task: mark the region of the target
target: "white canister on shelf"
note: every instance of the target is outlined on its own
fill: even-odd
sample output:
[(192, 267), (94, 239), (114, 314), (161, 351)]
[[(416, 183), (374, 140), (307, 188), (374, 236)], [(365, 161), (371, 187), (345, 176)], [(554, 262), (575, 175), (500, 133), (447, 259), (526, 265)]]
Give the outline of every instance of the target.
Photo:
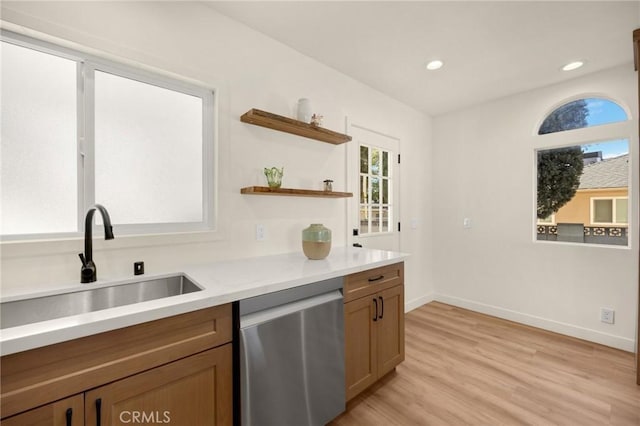
[(299, 98), (297, 106), (297, 118), (298, 120), (306, 123), (310, 123), (312, 114), (311, 109), (311, 105), (309, 99), (305, 98)]

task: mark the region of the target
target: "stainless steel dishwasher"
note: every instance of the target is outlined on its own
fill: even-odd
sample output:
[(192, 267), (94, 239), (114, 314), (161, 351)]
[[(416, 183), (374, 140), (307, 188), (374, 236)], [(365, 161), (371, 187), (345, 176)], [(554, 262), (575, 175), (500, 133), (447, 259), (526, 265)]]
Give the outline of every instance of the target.
[(246, 426), (285, 426), (324, 425), (345, 410), (344, 334), (342, 277), (240, 301), (240, 356), (242, 424)]

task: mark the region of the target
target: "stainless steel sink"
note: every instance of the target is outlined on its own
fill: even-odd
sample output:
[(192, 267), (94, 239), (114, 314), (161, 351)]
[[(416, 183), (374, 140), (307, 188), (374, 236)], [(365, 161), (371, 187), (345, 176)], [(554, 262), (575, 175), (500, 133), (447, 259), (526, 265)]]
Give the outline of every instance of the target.
[(0, 328), (2, 329), (101, 310), (200, 291), (203, 289), (182, 275), (177, 275), (168, 277), (122, 284), (48, 296), (0, 303)]

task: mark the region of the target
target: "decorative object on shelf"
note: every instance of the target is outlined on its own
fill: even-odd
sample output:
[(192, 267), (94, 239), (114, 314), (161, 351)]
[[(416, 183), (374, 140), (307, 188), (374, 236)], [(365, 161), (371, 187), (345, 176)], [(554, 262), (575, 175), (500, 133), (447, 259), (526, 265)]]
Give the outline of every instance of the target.
[(315, 260), (323, 259), (327, 257), (331, 249), (331, 230), (320, 224), (311, 224), (310, 226), (302, 231), (302, 245), (304, 254), (310, 259)]
[(311, 118), (311, 125), (312, 125), (317, 127), (322, 126), (323, 116), (318, 114), (313, 114)]
[(324, 183), (324, 191), (331, 192), (329, 191), (333, 191), (333, 180), (329, 179), (327, 179), (323, 181)]
[(253, 186), (249, 187), (245, 187), (240, 190), (241, 194), (250, 195), (260, 195), (283, 196), (311, 197), (324, 198), (346, 198), (353, 197), (353, 194), (349, 192), (343, 192), (318, 190), (283, 188), (272, 188), (260, 186)]
[(310, 100), (306, 98), (299, 98), (297, 106), (297, 119), (305, 123), (310, 123), (312, 117)]
[(336, 145), (348, 142), (352, 140), (351, 136), (333, 131), (307, 123), (254, 108), (248, 111), (240, 117), (242, 122), (272, 129)]
[(280, 188), (282, 182), (283, 172), (284, 168), (283, 167), (279, 169), (276, 166), (271, 168), (264, 168), (264, 173), (266, 177), (269, 188), (276, 189)]

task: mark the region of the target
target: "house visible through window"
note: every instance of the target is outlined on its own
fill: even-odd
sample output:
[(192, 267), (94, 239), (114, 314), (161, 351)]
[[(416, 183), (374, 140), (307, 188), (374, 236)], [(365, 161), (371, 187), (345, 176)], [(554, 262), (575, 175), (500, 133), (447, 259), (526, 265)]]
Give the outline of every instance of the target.
[(20, 239), (73, 236), (83, 231), (84, 211), (96, 202), (108, 208), (116, 233), (153, 233), (211, 229), (212, 224), (213, 104), (212, 90), (135, 69), (34, 40), (2, 33), (2, 143), (1, 198), (3, 211), (0, 232), (3, 239)]
[[(628, 139), (611, 139), (537, 151), (537, 170), (538, 174), (537, 197), (537, 217), (536, 224), (538, 240), (579, 242), (614, 245), (628, 245), (629, 190), (630, 160)], [(615, 123), (628, 120), (625, 111), (613, 101), (597, 98), (589, 98), (570, 102), (558, 108), (546, 117), (539, 130), (540, 135)]]

